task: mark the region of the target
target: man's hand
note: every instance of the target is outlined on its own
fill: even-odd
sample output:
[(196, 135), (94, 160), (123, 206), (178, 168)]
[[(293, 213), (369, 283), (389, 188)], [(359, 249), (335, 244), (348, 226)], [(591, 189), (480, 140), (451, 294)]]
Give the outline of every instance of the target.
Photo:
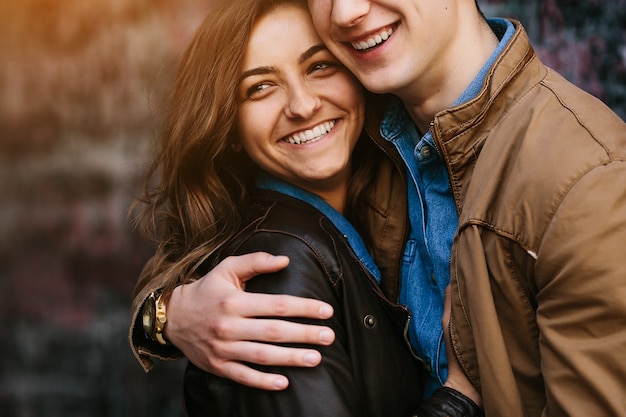
[(321, 354), (313, 349), (287, 348), (259, 342), (285, 342), (318, 345), (330, 345), (334, 340), (334, 332), (328, 327), (301, 324), (277, 319), (259, 319), (255, 317), (266, 316), (326, 319), (332, 316), (333, 311), (331, 306), (321, 301), (290, 296), (247, 293), (243, 291), (246, 281), (259, 274), (275, 272), (286, 267), (289, 261), (285, 256), (273, 256), (266, 253), (254, 253), (246, 255), (226, 258), (204, 277), (195, 282), (177, 287), (173, 292), (167, 306), (168, 318), (165, 335), (192, 363), (204, 370), (248, 386), (269, 390), (281, 390), (287, 388), (288, 380), (283, 375), (262, 373), (243, 364), (247, 362), (265, 365), (311, 367), (317, 366), (321, 361)]

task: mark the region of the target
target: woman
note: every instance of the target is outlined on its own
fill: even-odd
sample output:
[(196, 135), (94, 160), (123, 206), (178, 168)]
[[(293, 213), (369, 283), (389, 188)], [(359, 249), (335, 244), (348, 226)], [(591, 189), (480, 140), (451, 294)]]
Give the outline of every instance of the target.
[[(139, 223), (159, 241), (158, 258), (168, 265), (166, 291), (198, 274), (202, 275), (225, 257), (262, 250), (289, 257), (290, 265), (282, 271), (258, 277), (246, 284), (246, 291), (282, 293), (321, 299), (334, 306), (334, 316), (325, 322), (336, 334), (335, 343), (322, 349), (323, 362), (315, 368), (279, 368), (291, 381), (287, 390), (274, 392), (249, 388), (204, 372), (189, 363), (184, 378), (185, 408), (189, 416), (409, 416), (416, 410), (423, 388), (423, 369), (412, 355), (403, 336), (409, 316), (407, 309), (387, 302), (376, 283), (380, 276), (362, 241), (347, 219), (360, 225), (358, 215), (378, 156), (370, 140), (358, 140), (363, 128), (364, 102), (363, 89), (329, 52), (314, 31), (306, 5), (297, 0), (261, 0), (249, 2), (226, 2), (205, 20), (183, 58), (163, 136), (162, 148), (149, 177), (160, 175), (155, 188), (147, 188)], [(165, 344), (161, 327), (149, 332), (155, 343)]]

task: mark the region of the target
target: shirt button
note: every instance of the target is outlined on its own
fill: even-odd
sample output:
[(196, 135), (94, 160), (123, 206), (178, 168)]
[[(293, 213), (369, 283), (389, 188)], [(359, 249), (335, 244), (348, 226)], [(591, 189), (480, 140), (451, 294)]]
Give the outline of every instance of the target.
[(425, 146), (423, 146), (420, 150), (420, 152), (423, 158), (427, 159), (431, 157), (433, 153), (433, 149), (431, 146), (427, 145)]
[(376, 325), (377, 320), (376, 319), (373, 315), (366, 315), (364, 318), (363, 322), (366, 328), (371, 329), (375, 327)]

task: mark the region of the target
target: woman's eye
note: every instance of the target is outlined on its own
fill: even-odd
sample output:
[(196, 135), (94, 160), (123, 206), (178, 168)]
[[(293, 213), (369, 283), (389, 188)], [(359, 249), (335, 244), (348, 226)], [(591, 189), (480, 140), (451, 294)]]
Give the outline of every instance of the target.
[(252, 99), (261, 96), (263, 92), (270, 88), (270, 84), (266, 83), (259, 83), (249, 87), (246, 91), (246, 97)]
[(315, 64), (311, 67), (311, 71), (314, 72), (322, 71), (326, 70), (332, 66), (333, 66), (333, 64), (326, 62), (320, 62)]
[(314, 65), (314, 70), (323, 70), (329, 67), (331, 65), (328, 63), (319, 63)]
[(335, 61), (321, 61), (313, 63), (310, 67), (309, 74), (323, 77), (330, 76), (334, 74), (338, 71), (342, 71), (344, 68), (339, 62)]

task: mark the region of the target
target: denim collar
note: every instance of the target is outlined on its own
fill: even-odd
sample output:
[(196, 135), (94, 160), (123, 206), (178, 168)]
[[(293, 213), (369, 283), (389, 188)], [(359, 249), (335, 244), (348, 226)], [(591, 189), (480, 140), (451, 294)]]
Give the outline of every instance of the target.
[(300, 200), (310, 205), (315, 208), (328, 218), (333, 224), (343, 235), (354, 254), (377, 282), (380, 283), (381, 279), (381, 275), (377, 267), (360, 235), (348, 220), (320, 197), (264, 172), (261, 171), (258, 175), (256, 181), (256, 186), (261, 189), (272, 190)]

